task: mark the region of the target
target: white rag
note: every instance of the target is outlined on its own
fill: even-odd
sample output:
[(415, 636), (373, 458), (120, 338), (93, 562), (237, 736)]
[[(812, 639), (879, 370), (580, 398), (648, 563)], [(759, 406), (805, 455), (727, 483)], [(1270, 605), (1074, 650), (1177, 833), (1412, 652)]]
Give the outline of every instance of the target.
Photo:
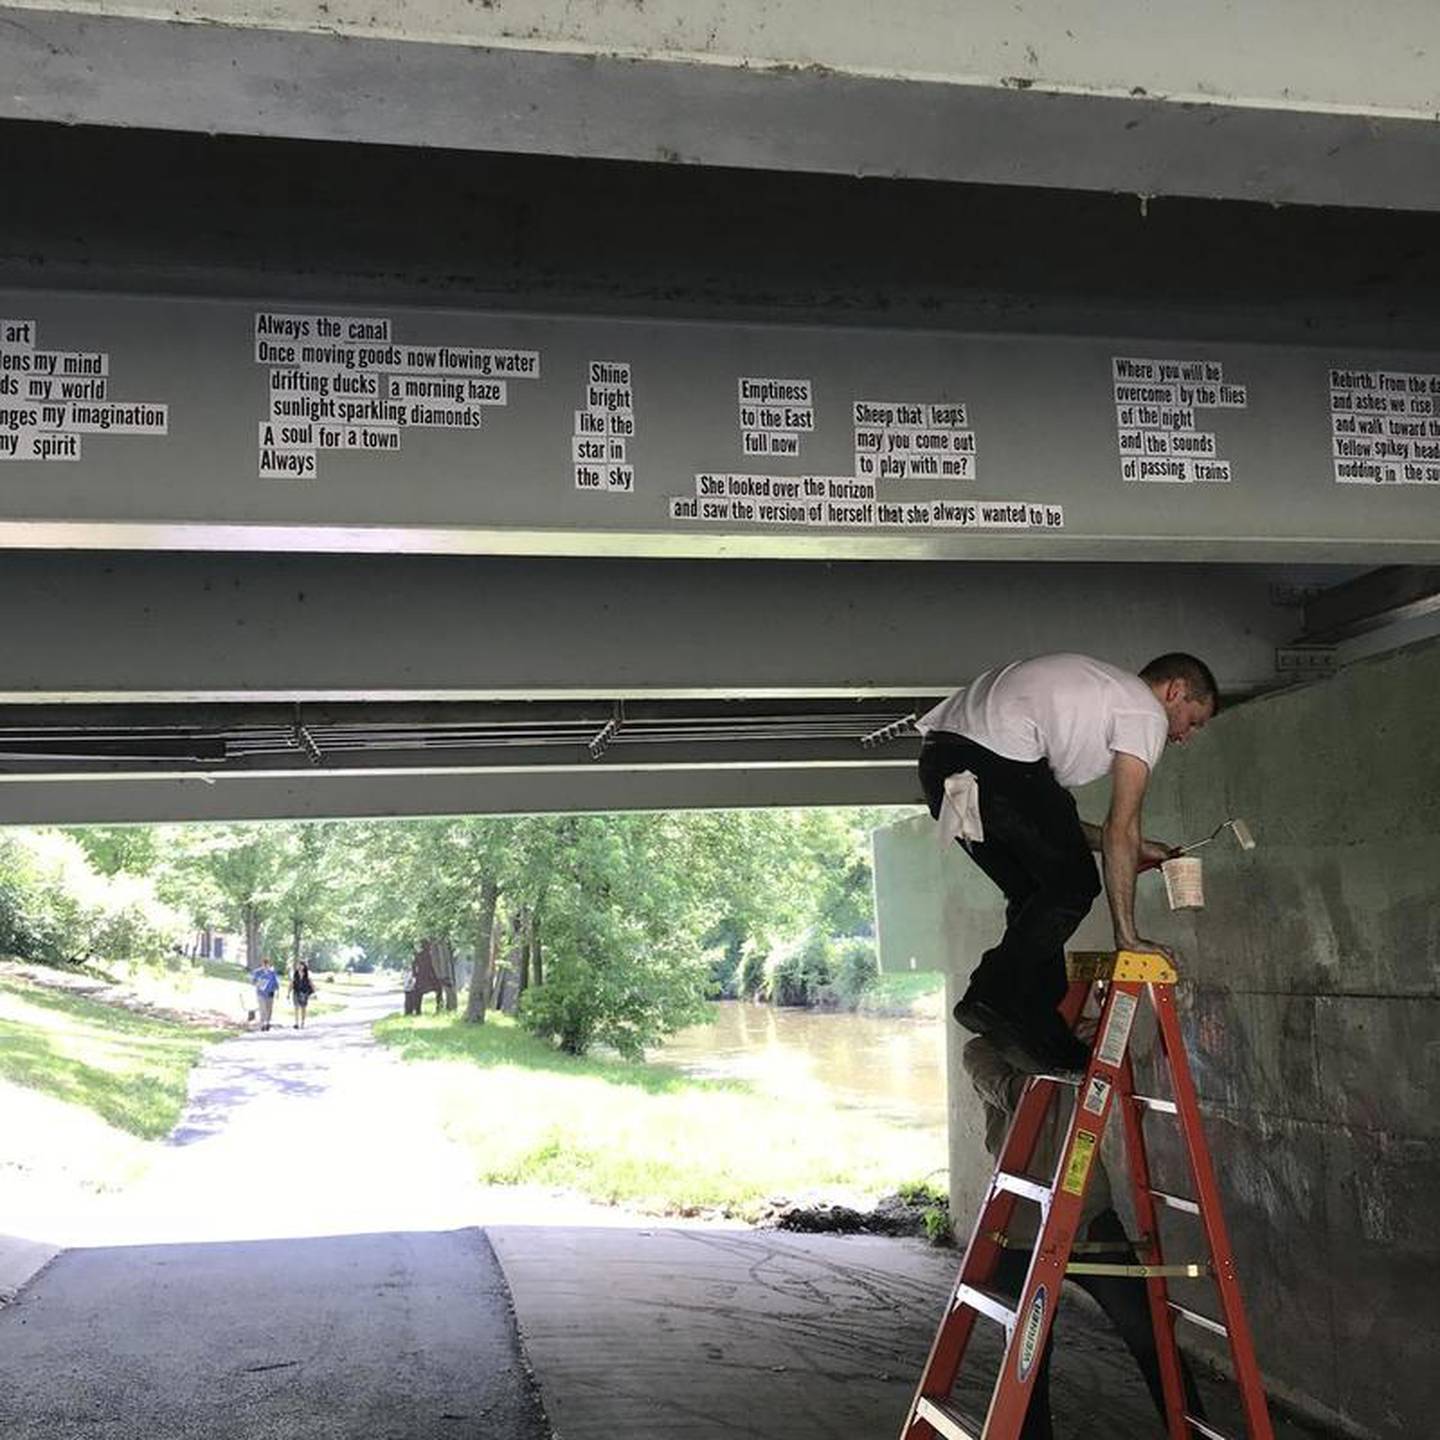
[(980, 810), (979, 786), (977, 777), (971, 771), (962, 771), (948, 776), (944, 785), (944, 797), (938, 819), (939, 842), (946, 847), (957, 839), (963, 842), (984, 842), (984, 833)]

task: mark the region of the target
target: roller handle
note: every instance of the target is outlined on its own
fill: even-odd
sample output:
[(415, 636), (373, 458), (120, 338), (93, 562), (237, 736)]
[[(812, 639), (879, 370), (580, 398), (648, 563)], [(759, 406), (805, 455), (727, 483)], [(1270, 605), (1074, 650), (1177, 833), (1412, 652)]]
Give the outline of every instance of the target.
[[(1165, 863), (1163, 860), (1143, 859), (1137, 863), (1137, 874), (1158, 869)], [(1166, 859), (1177, 858), (1184, 854), (1184, 850), (1174, 849)]]

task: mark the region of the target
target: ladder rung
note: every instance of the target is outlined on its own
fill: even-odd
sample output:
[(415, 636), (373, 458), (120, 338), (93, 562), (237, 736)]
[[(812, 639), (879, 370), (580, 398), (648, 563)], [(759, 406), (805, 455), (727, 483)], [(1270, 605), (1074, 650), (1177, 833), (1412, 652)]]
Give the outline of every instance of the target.
[(981, 1427), (974, 1427), (972, 1422), (949, 1403), (922, 1395), (916, 1405), (917, 1418), (924, 1420), (948, 1440), (978, 1440)]
[(979, 1286), (962, 1284), (957, 1287), (955, 1295), (955, 1306), (966, 1305), (984, 1314), (1008, 1330), (1012, 1329), (1016, 1322), (1017, 1312), (1003, 1296)]
[(1228, 1436), (1205, 1423), (1192, 1415), (1186, 1414), (1184, 1417), (1185, 1423), (1200, 1435), (1210, 1440), (1229, 1440)]
[(1042, 1206), (1048, 1206), (1053, 1196), (1053, 1188), (1041, 1182), (1022, 1176), (1003, 1171), (997, 1171), (995, 1179), (996, 1187), (1032, 1201)]
[(1202, 1314), (1188, 1309), (1173, 1301), (1168, 1301), (1168, 1307), (1177, 1315), (1200, 1327), (1227, 1338), (1229, 1334), (1227, 1327), (1222, 1323)]
[(1167, 1114), (1178, 1114), (1178, 1107), (1176, 1101), (1134, 1093), (1132, 1097), (1135, 1102), (1145, 1108)]
[(1150, 1193), (1152, 1197), (1168, 1207), (1191, 1214), (1199, 1216), (1201, 1212), (1199, 1204), (1193, 1200), (1156, 1189), (1152, 1189)]
[(1211, 1272), (1208, 1264), (1194, 1262), (1161, 1264), (1134, 1264), (1087, 1262), (1072, 1263), (1067, 1264), (1066, 1274), (1107, 1276), (1144, 1279), (1156, 1277), (1192, 1278), (1203, 1278)]

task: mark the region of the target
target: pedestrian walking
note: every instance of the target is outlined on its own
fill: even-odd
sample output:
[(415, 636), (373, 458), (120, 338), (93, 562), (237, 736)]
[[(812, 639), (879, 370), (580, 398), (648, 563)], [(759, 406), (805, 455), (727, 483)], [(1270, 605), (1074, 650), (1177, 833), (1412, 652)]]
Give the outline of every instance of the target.
[(259, 1028), (263, 1031), (268, 1031), (271, 1027), (274, 1000), (279, 988), (279, 977), (270, 959), (262, 958), (260, 965), (251, 975), (257, 998), (257, 1013)]
[(293, 1028), (304, 1030), (309, 999), (314, 992), (314, 986), (306, 961), (297, 961), (294, 966), (290, 982), (290, 995), (294, 1011)]

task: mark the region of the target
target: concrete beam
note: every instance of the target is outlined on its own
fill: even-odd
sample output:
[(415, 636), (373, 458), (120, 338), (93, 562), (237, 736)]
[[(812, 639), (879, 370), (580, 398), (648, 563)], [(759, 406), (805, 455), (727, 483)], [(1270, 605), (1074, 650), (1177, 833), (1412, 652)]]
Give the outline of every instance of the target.
[(407, 308), (327, 310), (266, 302), (0, 291), (0, 466), (0, 546), (32, 547), (823, 559), (1420, 562), (1440, 561), (1434, 494), (1436, 440), (1425, 435), (1440, 355), (1225, 342), (1196, 351), (1178, 338), (954, 334), (941, 330), (743, 325)]
[(1324, 590), (1306, 602), (1304, 609), (1304, 627), (1299, 644), (1332, 644), (1374, 631), (1435, 615), (1440, 609), (1440, 568), (1429, 566), (1385, 566)]
[(319, 700), (940, 695), (992, 664), (1051, 650), (1084, 650), (1138, 666), (1157, 652), (1183, 647), (1206, 657), (1229, 692), (1274, 684), (1274, 648), (1293, 634), (1294, 612), (1271, 603), (1271, 572), (1246, 566), (646, 561), (376, 556), (259, 556), (13, 552), (0, 569), (0, 613), (23, 617), (0, 650), (0, 703)]
[(207, 6), (0, 6), (0, 116), (74, 123), (1016, 185), (1401, 209), (1440, 209), (1436, 88), (1427, 57), (1440, 49), (1435, 10), (1421, 3), (1390, 7), (1385, 26), (1356, 24), (1352, 6), (1288, 1), (1249, 13), (1241, 36), (1231, 7), (1197, 5), (1178, 18), (1137, 0), (1077, 17), (1066, 7), (971, 7), (962, 27), (932, 3), (828, 6), (824, 26), (801, 0), (683, 6), (595, 5), (577, 25), (573, 7), (431, 5), (398, 9), (382, 24), (370, 8), (337, 0), (261, 8), (212, 0)]
[(826, 765), (745, 764), (707, 767), (594, 765), (527, 769), (476, 769), (454, 768), (251, 773), (244, 775), (126, 775), (29, 778), (0, 775), (0, 825), (141, 823), (542, 813), (636, 810), (921, 803), (913, 759), (895, 757)]

